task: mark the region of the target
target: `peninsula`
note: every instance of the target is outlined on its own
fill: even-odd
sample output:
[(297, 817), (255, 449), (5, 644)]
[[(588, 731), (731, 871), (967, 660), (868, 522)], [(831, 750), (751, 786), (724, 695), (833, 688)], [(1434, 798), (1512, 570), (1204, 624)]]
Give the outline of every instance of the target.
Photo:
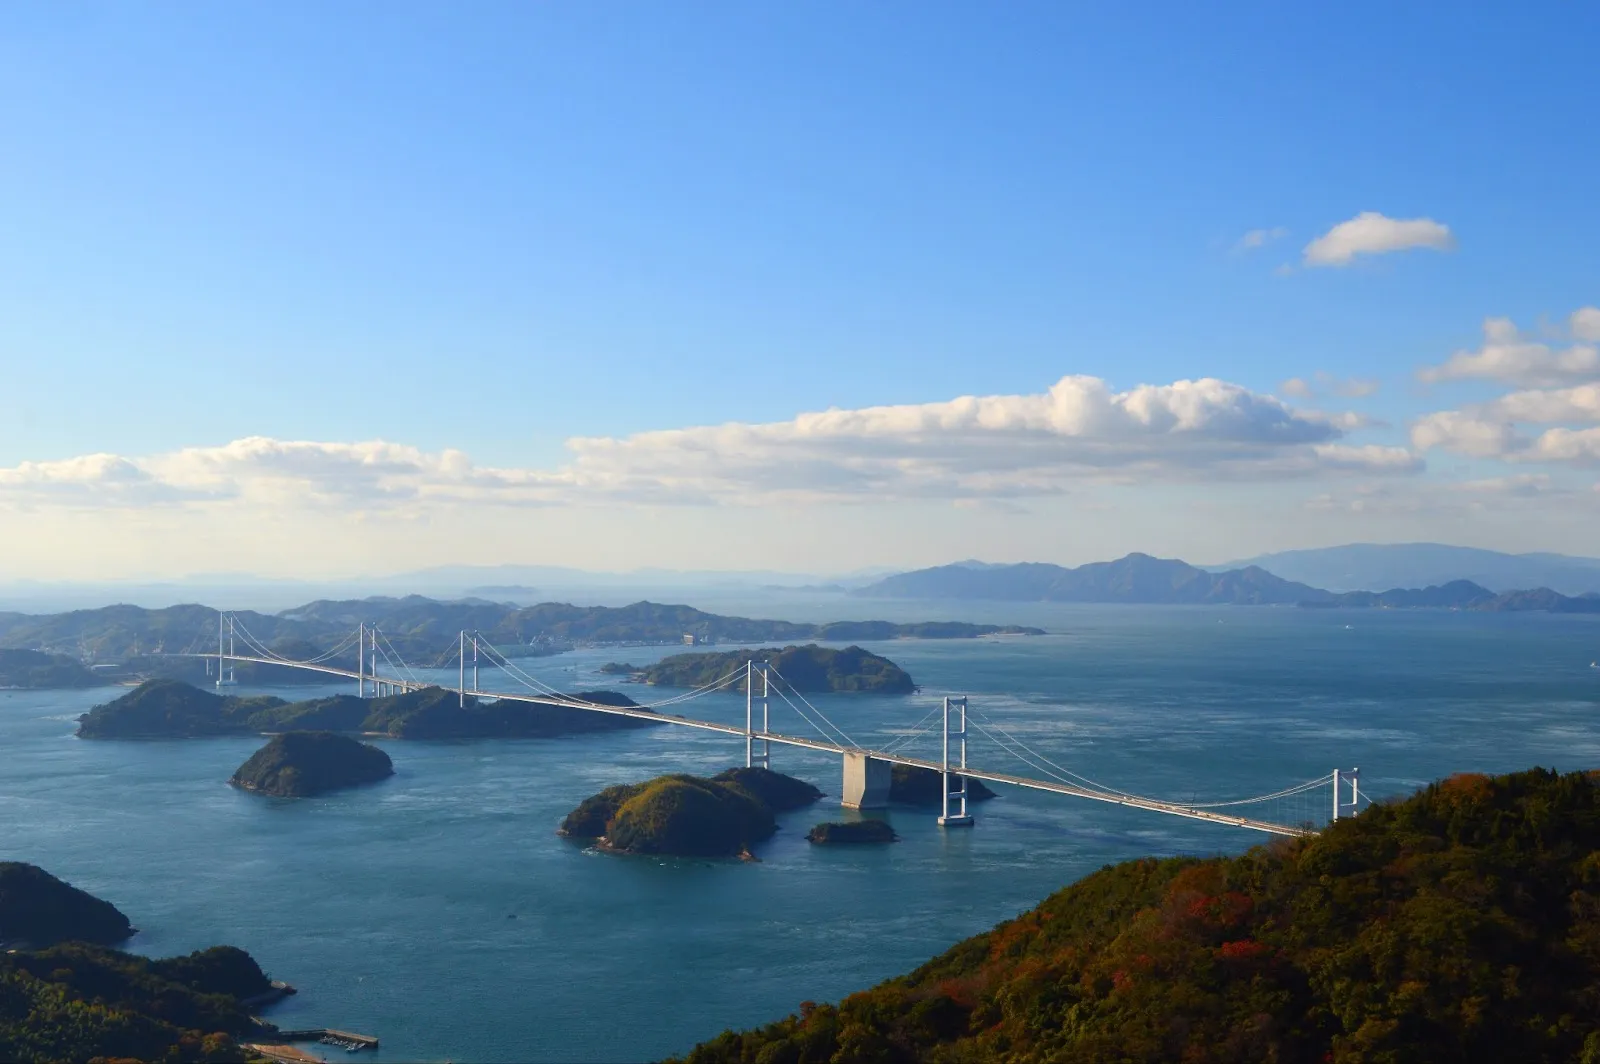
[(243, 789), (280, 797), (309, 797), (335, 790), (379, 781), (395, 774), (392, 761), (384, 751), (342, 735), (326, 732), (295, 731), (277, 735), (240, 766), (228, 782)]
[(242, 1041), (250, 1036), (269, 1038), (277, 1031), (252, 1017), (261, 1002), (293, 990), (271, 982), (248, 952), (221, 945), (179, 957), (153, 959), (105, 947), (133, 933), (125, 917), (110, 903), (69, 886), (35, 865), (0, 863), (0, 934), (11, 947), (0, 953), (0, 984), (6, 1005), (0, 1012), (0, 1059), (14, 1061), (99, 1060), (252, 1060)]
[(75, 658), (58, 654), (48, 654), (38, 650), (20, 649), (0, 649), (0, 689), (59, 689), (95, 686), (104, 682)]
[(593, 840), (603, 849), (618, 853), (711, 857), (748, 856), (751, 847), (771, 836), (776, 829), (775, 813), (802, 807), (822, 797), (820, 791), (806, 782), (761, 768), (730, 769), (710, 779), (684, 774), (667, 775), (642, 783), (613, 786), (585, 800), (565, 818), (558, 833), (573, 838)]
[[(912, 678), (894, 662), (853, 645), (841, 650), (812, 645), (673, 655), (654, 665), (640, 667), (616, 662), (602, 667), (604, 673), (628, 675), (638, 682), (664, 686), (692, 688), (714, 683), (745, 667), (747, 661), (768, 662), (795, 690), (805, 693), (860, 692), (907, 695), (916, 689)], [(743, 678), (735, 682), (734, 690), (744, 690)]]

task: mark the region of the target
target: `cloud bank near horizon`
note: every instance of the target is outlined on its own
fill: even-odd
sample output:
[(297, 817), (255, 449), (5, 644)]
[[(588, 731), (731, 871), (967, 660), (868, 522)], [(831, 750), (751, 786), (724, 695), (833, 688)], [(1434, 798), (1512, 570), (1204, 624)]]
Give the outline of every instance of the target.
[(1040, 394), (959, 397), (945, 402), (819, 411), (769, 424), (734, 423), (637, 433), (626, 437), (578, 437), (567, 441), (571, 461), (553, 470), (481, 467), (459, 450), (432, 452), (390, 441), (282, 441), (259, 436), (139, 458), (102, 453), (0, 468), (0, 505), (116, 509), (167, 506), (257, 505), (310, 508), (353, 505), (376, 510), (462, 504), (541, 506), (593, 503), (700, 505), (912, 499), (958, 501), (1061, 495), (1082, 484), (1275, 480), (1358, 473), (1378, 475), (1416, 473), (1422, 462), (1405, 447), (1350, 444), (1345, 437), (1364, 423), (1358, 416), (1297, 409), (1274, 397), (1211, 377), (1117, 391), (1098, 377), (1066, 376)]

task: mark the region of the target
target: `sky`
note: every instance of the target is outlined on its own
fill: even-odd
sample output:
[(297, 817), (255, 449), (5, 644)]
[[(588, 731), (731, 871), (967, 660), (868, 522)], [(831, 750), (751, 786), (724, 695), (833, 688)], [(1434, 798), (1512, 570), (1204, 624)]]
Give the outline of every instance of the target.
[(136, 579), (221, 571), (304, 577), (365, 576), (462, 563), (836, 572), (967, 559), (1079, 563), (1141, 550), (1203, 563), (1334, 543), (1432, 540), (1508, 550), (1600, 554), (1600, 246), (1593, 5), (1095, 5), (923, 2), (748, 4), (149, 3), (32, 2), (0, 6), (0, 579)]

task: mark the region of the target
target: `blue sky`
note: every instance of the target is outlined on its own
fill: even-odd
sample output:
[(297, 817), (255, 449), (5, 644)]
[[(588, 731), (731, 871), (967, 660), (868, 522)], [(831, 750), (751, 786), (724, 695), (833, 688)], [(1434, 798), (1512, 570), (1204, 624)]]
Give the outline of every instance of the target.
[[(1314, 9), (1281, 5), (835, 4), (386, 4), (15, 4), (0, 11), (0, 520), (17, 574), (74, 575), (93, 536), (117, 528), (125, 550), (99, 553), (94, 575), (214, 569), (217, 553), (261, 571), (372, 569), (456, 560), (794, 568), (913, 563), (968, 556), (1078, 561), (1135, 548), (1203, 557), (1351, 539), (1437, 538), (1510, 548), (1582, 551), (1598, 505), (1588, 436), (1595, 419), (1566, 392), (1595, 383), (1581, 359), (1553, 377), (1487, 364), (1427, 383), (1417, 374), (1482, 345), (1484, 319), (1504, 317), (1554, 353), (1593, 342), (1576, 313), (1600, 303), (1592, 6)], [(1100, 378), (1112, 392), (1208, 377), (1344, 422), (1302, 445), (1406, 449), (1370, 463), (1198, 461), (1068, 462), (1017, 482), (1018, 459), (989, 435), (949, 437), (931, 453), (922, 428), (852, 428), (822, 449), (763, 436), (760, 470), (741, 441), (628, 441), (639, 432), (785, 424), (805, 412), (1042, 394), (1068, 374)], [(1362, 213), (1435, 224), (1446, 236), (1329, 266), (1307, 264), (1307, 244)], [(944, 464), (909, 488), (860, 475), (863, 461)], [(1532, 386), (1562, 413), (1521, 422), (1491, 403)], [(340, 541), (358, 527), (370, 550), (283, 553), (282, 535)], [(308, 451), (258, 445), (244, 458), (206, 452), (248, 438), (319, 445)], [(683, 464), (720, 445), (736, 448), (740, 470)], [(610, 529), (644, 515), (661, 531), (649, 544)], [(490, 541), (469, 544), (446, 527), (466, 515)], [(1362, 385), (1283, 388), (1320, 373)], [(781, 485), (789, 467), (811, 470), (805, 493)], [(406, 453), (336, 450), (380, 440)], [(464, 465), (508, 473), (465, 483)], [(872, 448), (908, 430), (916, 446)], [(236, 550), (194, 545), (240, 534)], [(566, 471), (600, 452), (605, 469)]]

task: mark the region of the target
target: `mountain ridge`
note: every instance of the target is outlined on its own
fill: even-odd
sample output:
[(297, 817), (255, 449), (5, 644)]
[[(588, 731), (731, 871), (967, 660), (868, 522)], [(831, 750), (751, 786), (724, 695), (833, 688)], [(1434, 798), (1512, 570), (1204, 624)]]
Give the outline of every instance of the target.
[(1117, 560), (1068, 568), (1045, 563), (1024, 563), (980, 569), (961, 563), (898, 574), (855, 593), (867, 597), (974, 599), (1010, 601), (1196, 605), (1211, 604), (1370, 608), (1442, 608), (1499, 611), (1600, 612), (1600, 592), (1568, 597), (1547, 587), (1498, 592), (1471, 581), (1457, 580), (1424, 587), (1392, 587), (1383, 591), (1334, 592), (1285, 579), (1257, 566), (1217, 573), (1179, 560), (1134, 553)]
[(860, 597), (933, 598), (985, 598), (1006, 601), (1043, 601), (1099, 603), (1295, 605), (1303, 601), (1327, 599), (1329, 591), (1283, 579), (1257, 566), (1215, 574), (1177, 559), (1163, 559), (1136, 552), (1114, 561), (1089, 563), (1072, 569), (1048, 563), (1023, 563), (977, 568), (966, 562), (897, 574), (854, 592)]
[(1423, 587), (1467, 579), (1497, 593), (1543, 587), (1572, 597), (1600, 590), (1600, 559), (1544, 552), (1514, 553), (1427, 542), (1391, 544), (1358, 543), (1278, 552), (1202, 567), (1215, 573), (1255, 564), (1284, 578), (1339, 592), (1378, 591), (1401, 587)]

